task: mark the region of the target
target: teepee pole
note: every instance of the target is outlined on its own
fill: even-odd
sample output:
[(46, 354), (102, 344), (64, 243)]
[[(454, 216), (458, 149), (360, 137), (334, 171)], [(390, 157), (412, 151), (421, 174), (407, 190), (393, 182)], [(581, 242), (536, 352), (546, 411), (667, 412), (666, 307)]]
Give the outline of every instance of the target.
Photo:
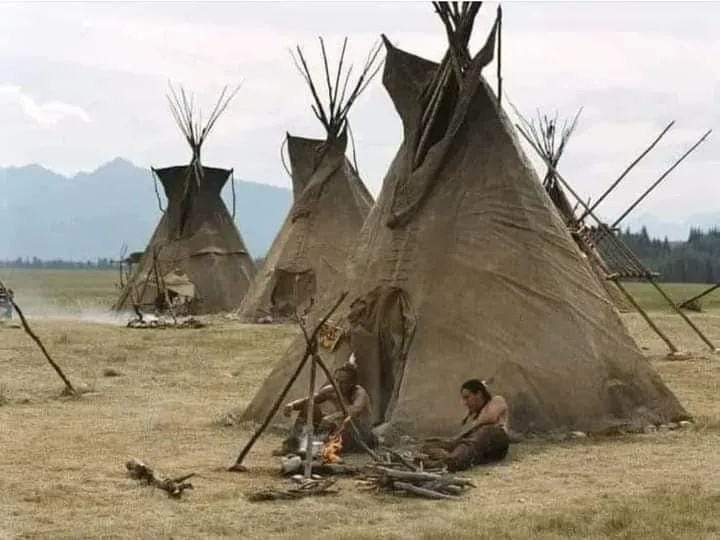
[(691, 328), (710, 349), (712, 351), (717, 353), (718, 349), (692, 321), (675, 303), (659, 285), (654, 279), (648, 277), (648, 280), (661, 295), (668, 304), (676, 313), (680, 315)]
[(684, 301), (677, 305), (680, 308), (686, 308), (692, 303), (697, 301), (719, 288), (720, 288), (720, 283), (718, 283), (704, 290), (703, 292)]
[(713, 130), (709, 130), (679, 158), (631, 205), (619, 218), (617, 218), (610, 228), (611, 230), (616, 228), (628, 214), (658, 186), (677, 166), (697, 148), (700, 144), (704, 142)]
[(617, 278), (610, 280), (615, 284), (625, 297), (643, 318), (654, 332), (664, 341), (672, 353), (677, 353), (678, 349), (677, 348), (667, 335), (664, 334), (649, 316), (645, 310), (641, 307), (630, 293), (623, 286), (619, 278)]
[[(595, 202), (590, 208), (591, 211), (596, 209), (599, 205), (617, 186), (638, 163), (653, 149), (670, 129), (671, 129), (675, 122), (671, 121), (646, 149), (640, 154), (606, 190)], [(588, 215), (588, 211), (587, 211), (577, 220), (581, 222)]]

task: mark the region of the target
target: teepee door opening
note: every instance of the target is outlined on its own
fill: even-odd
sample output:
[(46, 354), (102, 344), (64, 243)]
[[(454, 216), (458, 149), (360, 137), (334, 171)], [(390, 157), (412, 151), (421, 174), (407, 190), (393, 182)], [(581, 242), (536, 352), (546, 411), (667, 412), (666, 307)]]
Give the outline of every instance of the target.
[(381, 423), (390, 418), (399, 394), (405, 370), (407, 353), (415, 331), (415, 318), (408, 294), (402, 288), (380, 286), (352, 304), (351, 320), (352, 328), (351, 335), (352, 348), (361, 366), (361, 383), (368, 391), (372, 400), (376, 423)]
[(293, 316), (297, 312), (302, 311), (315, 295), (317, 289), (315, 273), (311, 270), (300, 272), (293, 272), (280, 269), (276, 269), (275, 273), (276, 281), (271, 293), (271, 302), (273, 314), (278, 317), (284, 318)]

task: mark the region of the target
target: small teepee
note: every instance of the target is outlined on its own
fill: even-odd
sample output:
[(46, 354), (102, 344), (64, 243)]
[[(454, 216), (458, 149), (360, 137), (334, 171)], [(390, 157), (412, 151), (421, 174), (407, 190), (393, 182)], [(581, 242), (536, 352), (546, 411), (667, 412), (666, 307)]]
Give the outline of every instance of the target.
[(538, 112), (536, 119), (529, 120), (523, 116), (515, 109), (516, 114), (525, 129), (542, 153), (545, 162), (549, 163), (542, 184), (581, 251), (587, 259), (594, 274), (616, 307), (622, 311), (631, 311), (632, 307), (614, 282), (606, 278), (611, 273), (601, 253), (591, 245), (577, 232), (585, 226), (576, 213), (576, 205), (572, 205), (555, 173), (559, 162), (576, 127), (582, 108), (578, 111), (571, 121), (565, 120), (560, 126), (557, 114), (553, 117)]
[(224, 89), (204, 126), (201, 123), (201, 113), (195, 106), (193, 98), (182, 89), (178, 93), (171, 88), (168, 98), (173, 115), (192, 150), (190, 165), (153, 169), (153, 173), (162, 183), (168, 202), (161, 219), (144, 253), (124, 287), (114, 310), (149, 309), (159, 311), (178, 309), (185, 313), (202, 314), (229, 311), (239, 306), (255, 273), (254, 263), (229, 212), (221, 198), (221, 190), (233, 174), (232, 170), (206, 167), (201, 164), (201, 149), (208, 135), (237, 92)]
[(280, 320), (292, 316), (312, 299), (321, 296), (326, 288), (338, 279), (344, 280), (346, 260), (354, 247), (359, 232), (373, 202), (356, 169), (346, 157), (348, 126), (347, 116), (352, 106), (379, 70), (378, 57), (380, 45), (371, 50), (354, 86), (348, 87), (352, 66), (344, 66), (347, 43), (345, 38), (335, 74), (330, 72), (324, 41), (320, 39), (328, 101), (324, 102), (319, 96), (325, 94), (313, 79), (302, 50), (297, 46), (295, 63), (308, 86), (314, 101), (313, 111), (327, 133), (324, 140), (303, 138), (287, 135), (287, 142), (294, 196), (294, 203), (240, 309), (240, 316), (250, 322), (265, 319)]
[[(404, 140), (386, 176), (380, 196), (365, 223), (349, 266), (348, 299), (331, 323), (344, 332), (341, 340), (321, 352), (328, 364), (337, 365), (354, 352), (363, 385), (370, 393), (376, 418), (386, 434), (445, 435), (456, 432), (463, 410), (458, 390), (466, 379), (478, 377), (489, 380), (492, 391), (504, 395), (510, 404), (510, 426), (518, 432), (547, 432), (557, 430), (603, 431), (686, 418), (687, 413), (638, 349), (523, 153), (510, 122), (481, 72), (493, 58), (497, 22), (480, 52), (472, 56), (467, 48), (479, 3), (435, 3), (449, 39), (449, 49), (440, 64), (401, 51), (385, 40), (387, 51), (383, 81), (403, 122)], [(243, 414), (246, 420), (263, 419), (305, 350), (299, 339), (270, 375)], [(307, 377), (298, 380), (293, 390), (297, 396), (306, 392)]]

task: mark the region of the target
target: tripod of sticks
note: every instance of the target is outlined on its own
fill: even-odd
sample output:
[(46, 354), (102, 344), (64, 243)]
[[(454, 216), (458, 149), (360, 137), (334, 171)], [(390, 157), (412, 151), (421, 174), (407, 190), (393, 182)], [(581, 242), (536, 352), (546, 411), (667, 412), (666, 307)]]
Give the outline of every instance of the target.
[(296, 318), (305, 338), (305, 349), (303, 357), (281, 391), (263, 422), (243, 448), (235, 462), (228, 470), (234, 472), (246, 472), (247, 468), (243, 465), (243, 461), (254, 445), (272, 421), (290, 389), (297, 379), (306, 365), (310, 360), (310, 379), (307, 403), (307, 422), (305, 431), (308, 441), (305, 457), (304, 477), (310, 478), (312, 470), (312, 454), (310, 441), (313, 435), (313, 413), (316, 377), (318, 367), (320, 368), (333, 388), (348, 426), (352, 429), (360, 445), (367, 454), (377, 461), (380, 457), (363, 442), (358, 429), (349, 413), (346, 401), (329, 369), (317, 352), (318, 345), (317, 340), (320, 330), (347, 297), (348, 292), (343, 292), (333, 306), (322, 318), (310, 333), (300, 316)]

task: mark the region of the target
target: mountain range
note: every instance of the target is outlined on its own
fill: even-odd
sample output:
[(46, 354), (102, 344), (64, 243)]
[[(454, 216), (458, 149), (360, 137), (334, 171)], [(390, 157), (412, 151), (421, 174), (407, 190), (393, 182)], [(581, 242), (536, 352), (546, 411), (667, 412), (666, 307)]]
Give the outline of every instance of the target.
[[(117, 259), (124, 244), (131, 251), (140, 251), (145, 247), (161, 216), (149, 170), (135, 165), (124, 158), (117, 158), (88, 173), (82, 172), (70, 177), (57, 174), (39, 165), (0, 168), (0, 260), (13, 260), (19, 257), (27, 258), (77, 260), (81, 261), (102, 258)], [(236, 222), (253, 257), (264, 257), (292, 202), (291, 190), (254, 182), (236, 179)], [(635, 216), (622, 226), (634, 231), (645, 225), (651, 237), (668, 238), (672, 241), (684, 241), (691, 226), (706, 229), (720, 225), (720, 212), (707, 212), (689, 216), (681, 220), (671, 221), (646, 213)], [(229, 181), (222, 194), (229, 210), (232, 206), (232, 193)]]
[[(161, 216), (150, 171), (121, 158), (117, 158), (88, 173), (83, 172), (70, 177), (59, 175), (38, 165), (0, 168), (0, 260), (12, 260), (19, 257), (74, 260), (117, 259), (122, 245), (127, 245), (130, 252), (143, 250)], [(243, 180), (236, 179), (236, 222), (253, 257), (264, 256), (289, 209), (292, 198), (291, 190)], [(232, 207), (232, 192), (229, 181), (222, 193), (229, 211)], [(158, 184), (159, 189), (165, 202), (162, 187)]]

